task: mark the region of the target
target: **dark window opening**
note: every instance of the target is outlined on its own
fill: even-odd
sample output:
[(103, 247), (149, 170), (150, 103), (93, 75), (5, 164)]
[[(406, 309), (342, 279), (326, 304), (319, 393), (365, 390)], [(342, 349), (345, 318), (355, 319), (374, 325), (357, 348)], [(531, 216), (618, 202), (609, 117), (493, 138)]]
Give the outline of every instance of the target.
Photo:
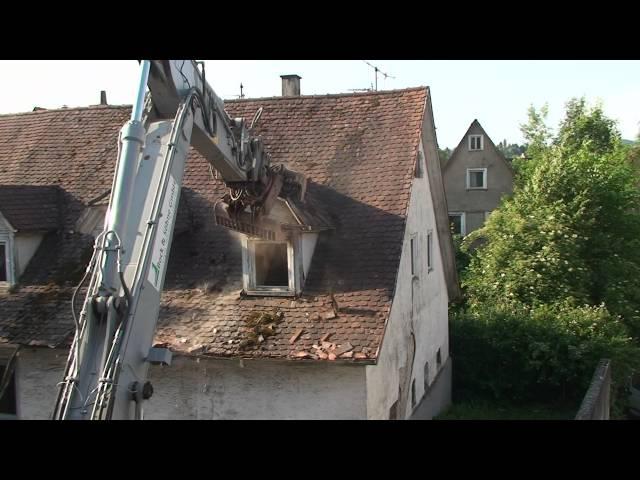
[(432, 234), (430, 231), (427, 236), (427, 266), (428, 270), (432, 270)]
[(453, 234), (460, 235), (462, 232), (462, 219), (461, 215), (449, 215), (449, 221), (451, 226), (451, 230)]
[(7, 281), (7, 265), (6, 248), (6, 244), (2, 243), (1, 245), (0, 243), (0, 281)]
[(281, 287), (289, 287), (289, 281), (287, 243), (256, 243), (254, 247), (255, 257), (255, 280), (256, 286)]
[(439, 348), (437, 352), (436, 359), (438, 369), (441, 365), (442, 364), (441, 353), (441, 349)]
[(424, 372), (424, 388), (425, 394), (428, 390), (429, 386), (429, 363), (427, 362), (425, 363)]
[(415, 253), (416, 255), (415, 248), (415, 243), (414, 238), (410, 238), (411, 262), (411, 274), (415, 276)]

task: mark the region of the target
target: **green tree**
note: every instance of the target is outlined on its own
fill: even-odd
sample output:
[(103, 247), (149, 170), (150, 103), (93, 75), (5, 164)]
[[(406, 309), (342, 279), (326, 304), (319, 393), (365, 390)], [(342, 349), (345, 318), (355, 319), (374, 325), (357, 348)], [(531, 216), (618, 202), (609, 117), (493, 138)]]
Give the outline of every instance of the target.
[(548, 104), (545, 103), (538, 111), (532, 104), (527, 111), (527, 122), (520, 125), (520, 129), (525, 140), (524, 156), (518, 158), (514, 158), (513, 163), (514, 170), (516, 171), (516, 185), (521, 186), (531, 174), (539, 162), (541, 162), (549, 147), (552, 139), (552, 134), (550, 129), (547, 124), (548, 110)]
[(450, 157), (452, 153), (452, 150), (448, 148), (444, 148), (446, 149), (438, 149), (438, 151), (441, 163), (443, 166)]
[(589, 108), (584, 97), (574, 98), (567, 102), (565, 118), (561, 123), (554, 143), (570, 151), (579, 151), (584, 145), (591, 152), (595, 154), (606, 154), (612, 152), (618, 148), (621, 142), (621, 137), (616, 127), (616, 122), (606, 117), (603, 111), (601, 103), (597, 103), (594, 107)]
[(540, 141), (535, 167), (524, 179), (524, 184), (492, 214), (483, 228), (474, 232), (464, 240), (468, 246), (481, 236), (486, 242), (472, 257), (463, 281), (471, 307), (490, 302), (518, 303), (533, 306), (565, 302), (576, 305), (605, 305), (612, 314), (622, 315), (635, 334), (640, 334), (640, 227), (638, 177), (619, 141), (620, 137), (613, 122), (604, 116), (600, 107), (588, 109), (581, 100), (569, 104), (557, 138), (549, 145)]

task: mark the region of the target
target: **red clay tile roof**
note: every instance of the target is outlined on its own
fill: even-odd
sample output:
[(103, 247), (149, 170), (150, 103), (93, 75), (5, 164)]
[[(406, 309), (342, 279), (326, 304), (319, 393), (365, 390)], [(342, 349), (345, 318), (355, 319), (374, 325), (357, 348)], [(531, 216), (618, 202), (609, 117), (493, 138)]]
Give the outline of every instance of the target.
[[(223, 184), (211, 177), (205, 160), (192, 150), (188, 160), (181, 201), (187, 203), (192, 216), (192, 231), (176, 236), (172, 248), (157, 332), (157, 343), (165, 343), (178, 352), (217, 356), (296, 358), (300, 351), (310, 352), (308, 358), (326, 358), (313, 347), (323, 340), (352, 348), (353, 356), (366, 362), (376, 358), (393, 297), (416, 158), (427, 95), (426, 87), (403, 90), (360, 94), (292, 97), (229, 101), (224, 105), (231, 116), (251, 119), (260, 106), (264, 109), (255, 131), (262, 136), (272, 160), (309, 176), (308, 194), (322, 205), (336, 230), (321, 235), (301, 297), (295, 299), (241, 296), (241, 252), (234, 235), (212, 223), (213, 204), (226, 192)], [(61, 186), (71, 207), (67, 208), (66, 225), (73, 225), (86, 202), (102, 193), (113, 172), (117, 131), (127, 119), (129, 108), (104, 106), (0, 116), (0, 184), (23, 183)], [(24, 274), (18, 292), (0, 296), (0, 342), (60, 345), (68, 340), (72, 329), (68, 300), (78, 269), (73, 269), (91, 241), (67, 230), (61, 234), (48, 236)], [(274, 334), (257, 347), (240, 349), (241, 341), (246, 337), (245, 322), (250, 312), (268, 312), (280, 309), (285, 315)], [(54, 265), (45, 276), (41, 270), (46, 261)]]
[(10, 185), (0, 185), (0, 212), (17, 231), (45, 231), (56, 230), (61, 226), (59, 190), (55, 187), (46, 186)]

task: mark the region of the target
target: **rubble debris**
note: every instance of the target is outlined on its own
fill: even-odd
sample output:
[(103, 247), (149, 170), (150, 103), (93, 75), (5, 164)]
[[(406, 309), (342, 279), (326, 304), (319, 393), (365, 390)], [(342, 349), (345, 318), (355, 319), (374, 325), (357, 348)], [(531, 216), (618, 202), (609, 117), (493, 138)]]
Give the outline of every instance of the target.
[(299, 358), (308, 358), (312, 356), (307, 352), (305, 351), (300, 351), (294, 354), (294, 357)]
[(340, 358), (352, 358), (353, 356), (353, 352), (351, 351), (349, 351), (339, 355)]
[(364, 359), (368, 358), (367, 354), (363, 352), (359, 352), (354, 354), (354, 359)]
[(291, 344), (295, 343), (296, 341), (304, 331), (303, 328), (299, 328), (293, 335), (290, 339), (289, 342)]
[(276, 326), (283, 321), (284, 315), (282, 311), (277, 310), (272, 313), (264, 312), (252, 312), (245, 320), (247, 326), (243, 329), (246, 336), (239, 344), (239, 349), (245, 349), (263, 343), (269, 337), (275, 335), (276, 331)]
[(320, 341), (323, 342), (327, 341), (330, 337), (332, 334), (332, 332), (329, 332), (324, 335), (323, 336)]
[(325, 320), (329, 320), (333, 319), (337, 317), (335, 310), (330, 310), (332, 311), (327, 312), (324, 314), (324, 318)]
[(340, 345), (336, 348), (335, 353), (336, 355), (340, 356), (344, 353), (353, 350), (354, 347), (348, 342), (344, 342), (346, 343), (342, 345)]
[(332, 361), (336, 359), (337, 358), (335, 354), (332, 352), (331, 351), (328, 355), (328, 360)]

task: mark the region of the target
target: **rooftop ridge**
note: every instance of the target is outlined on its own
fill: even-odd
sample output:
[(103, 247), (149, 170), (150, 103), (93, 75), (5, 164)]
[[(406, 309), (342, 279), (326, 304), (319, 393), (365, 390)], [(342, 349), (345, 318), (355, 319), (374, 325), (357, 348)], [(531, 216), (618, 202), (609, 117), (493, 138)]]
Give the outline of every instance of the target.
[(427, 86), (419, 86), (402, 89), (385, 90), (362, 92), (353, 92), (333, 94), (322, 94), (290, 96), (255, 97), (240, 99), (232, 99), (224, 100), (225, 103), (241, 103), (254, 101), (277, 100), (292, 100), (309, 99), (324, 98), (347, 97), (357, 97), (383, 95), (387, 95), (407, 92), (420, 91), (425, 91), (430, 88)]
[(22, 112), (4, 113), (0, 113), (0, 118), (5, 117), (21, 116), (32, 115), (43, 115), (49, 113), (67, 112), (71, 111), (94, 110), (117, 109), (131, 109), (132, 105), (102, 105), (98, 104), (96, 105), (83, 106), (73, 107), (63, 107), (52, 109), (42, 109), (34, 111)]

